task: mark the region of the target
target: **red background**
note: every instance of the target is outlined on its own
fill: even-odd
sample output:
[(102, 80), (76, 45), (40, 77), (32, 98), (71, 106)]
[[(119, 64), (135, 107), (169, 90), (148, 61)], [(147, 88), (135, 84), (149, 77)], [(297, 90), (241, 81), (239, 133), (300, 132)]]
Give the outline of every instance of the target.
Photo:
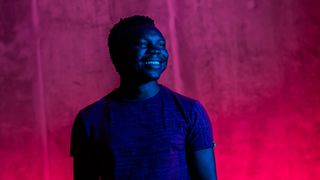
[(80, 0), (76, 1), (54, 0), (1, 0), (0, 5), (0, 156), (0, 180), (22, 179), (27, 180), (65, 180), (72, 179), (72, 160), (69, 156), (70, 133), (73, 120), (79, 109), (105, 95), (119, 84), (119, 79), (110, 61), (107, 48), (106, 37), (112, 25), (122, 17), (137, 14), (148, 15), (155, 19), (157, 24), (167, 39), (170, 56), (168, 67), (160, 82), (189, 96), (199, 99), (209, 112), (215, 130), (217, 167), (220, 180), (271, 180), (320, 180), (320, 1), (316, 0), (151, 0)]

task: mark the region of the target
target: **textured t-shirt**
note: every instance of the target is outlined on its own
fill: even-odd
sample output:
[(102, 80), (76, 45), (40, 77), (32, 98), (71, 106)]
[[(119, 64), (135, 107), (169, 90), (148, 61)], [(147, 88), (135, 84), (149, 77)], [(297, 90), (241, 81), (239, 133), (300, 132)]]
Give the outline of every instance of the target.
[(103, 179), (119, 179), (127, 180), (131, 179), (136, 180), (145, 179), (160, 180), (181, 180), (190, 179), (190, 166), (188, 166), (188, 156), (190, 152), (213, 147), (213, 143), (212, 130), (209, 117), (201, 104), (197, 101), (179, 94), (160, 84), (160, 91), (153, 97), (143, 100), (122, 100), (117, 97), (117, 89), (112, 92), (98, 101), (81, 110), (78, 114), (75, 120), (72, 131), (71, 148), (71, 155), (75, 157), (86, 157), (92, 159), (92, 166), (96, 166)]

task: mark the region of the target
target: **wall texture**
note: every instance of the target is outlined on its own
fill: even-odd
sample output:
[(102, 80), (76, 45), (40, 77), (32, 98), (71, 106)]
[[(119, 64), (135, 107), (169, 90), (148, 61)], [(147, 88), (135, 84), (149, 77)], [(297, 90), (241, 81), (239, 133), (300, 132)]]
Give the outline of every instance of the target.
[(72, 180), (72, 160), (69, 156), (70, 133), (73, 120), (78, 110), (109, 92), (119, 84), (117, 75), (110, 61), (106, 44), (106, 36), (112, 25), (122, 17), (137, 14), (149, 15), (154, 18), (167, 39), (170, 56), (170, 64), (160, 82), (180, 92), (201, 100), (212, 118), (217, 143), (216, 154), (219, 179), (260, 180), (309, 180), (320, 179), (320, 87), (320, 1), (314, 0), (174, 0), (159, 1), (155, 0), (80, 0), (76, 1), (54, 0), (0, 0), (0, 174), (0, 179), (7, 180), (21, 179), (26, 180)]

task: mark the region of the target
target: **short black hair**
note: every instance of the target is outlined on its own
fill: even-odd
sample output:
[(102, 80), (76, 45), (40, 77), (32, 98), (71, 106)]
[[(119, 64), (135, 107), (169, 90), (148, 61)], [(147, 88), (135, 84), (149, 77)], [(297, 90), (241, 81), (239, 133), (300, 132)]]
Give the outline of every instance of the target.
[(121, 51), (122, 39), (123, 38), (128, 28), (144, 25), (148, 25), (155, 26), (154, 20), (147, 16), (136, 15), (128, 17), (127, 17), (122, 19), (112, 27), (108, 36), (108, 41), (109, 53), (113, 64), (114, 64), (117, 70), (117, 55), (122, 52), (119, 51)]

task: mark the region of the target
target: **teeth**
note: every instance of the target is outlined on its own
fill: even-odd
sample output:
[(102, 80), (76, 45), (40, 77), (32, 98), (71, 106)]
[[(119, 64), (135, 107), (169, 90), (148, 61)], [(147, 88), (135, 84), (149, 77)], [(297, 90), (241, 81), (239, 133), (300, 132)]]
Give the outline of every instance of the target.
[(148, 61), (144, 63), (147, 64), (152, 64), (159, 65), (161, 63), (158, 61)]

